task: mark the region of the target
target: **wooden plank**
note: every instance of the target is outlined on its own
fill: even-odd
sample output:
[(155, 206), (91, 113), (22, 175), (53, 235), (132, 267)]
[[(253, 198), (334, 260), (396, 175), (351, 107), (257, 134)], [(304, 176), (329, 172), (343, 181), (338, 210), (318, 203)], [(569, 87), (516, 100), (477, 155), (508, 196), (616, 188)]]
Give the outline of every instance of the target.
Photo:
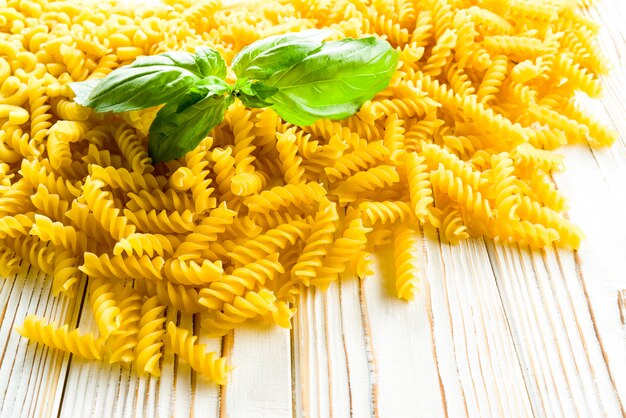
[[(191, 416), (205, 416), (210, 417), (219, 415), (220, 407), (220, 387), (204, 378), (196, 376), (198, 374), (192, 374), (192, 383), (191, 388), (192, 392), (191, 411)], [(219, 338), (211, 338), (202, 333), (200, 326), (201, 320), (201, 315), (195, 315), (193, 327), (195, 335), (199, 336), (198, 342), (206, 345), (209, 352), (211, 351), (225, 355), (222, 351), (222, 345), (223, 339)]]
[(595, 333), (579, 277), (576, 271), (577, 267), (574, 255), (570, 252), (549, 250), (543, 253), (522, 250), (517, 246), (507, 246), (489, 243), (488, 247), (514, 337), (535, 411), (540, 411), (547, 416), (618, 416), (620, 410)]
[(416, 301), (408, 302), (396, 298), (393, 265), (393, 251), (385, 251), (378, 254), (373, 265), (374, 275), (365, 279), (361, 285), (361, 307), (363, 311), (363, 325), (369, 340), (374, 385), (375, 389), (373, 395), (374, 412), (376, 416), (409, 416), (417, 411), (427, 416), (443, 416), (445, 408), (433, 350), (433, 340), (430, 327), (430, 314), (425, 308), (424, 298), (428, 296), (428, 291), (420, 293)]
[[(362, 376), (366, 380), (356, 381), (351, 380), (350, 369), (353, 365), (348, 363), (348, 355), (342, 333), (344, 329), (341, 308), (339, 283), (332, 283), (326, 293), (311, 289), (300, 298), (300, 308), (296, 315), (293, 337), (294, 358), (297, 369), (294, 382), (296, 399), (295, 400), (296, 411), (306, 416), (347, 416), (354, 406), (354, 397), (369, 391), (368, 383), (367, 362), (362, 334), (356, 341), (362, 344), (356, 351), (363, 354), (361, 370), (365, 372)], [(364, 402), (356, 402), (361, 408), (361, 413), (369, 414), (369, 399)], [(353, 294), (358, 294), (357, 288), (352, 288)], [(348, 329), (354, 329), (356, 324)]]
[[(428, 274), (433, 313), (435, 357), (445, 396), (431, 396), (429, 406), (436, 408), (445, 397), (447, 411), (451, 416), (474, 415), (501, 415), (515, 411), (513, 415), (566, 416), (573, 414), (597, 416), (616, 416), (622, 412), (620, 401), (615, 394), (614, 375), (603, 362), (609, 357), (595, 335), (596, 327), (586, 291), (579, 278), (580, 268), (573, 253), (565, 250), (532, 253), (489, 243), (487, 247), (478, 240), (452, 247), (429, 241), (430, 254), (439, 256), (439, 268), (434, 272), (431, 259)], [(383, 321), (394, 301), (381, 302), (386, 292), (371, 283), (381, 283), (380, 275), (365, 282), (364, 327), (371, 340), (372, 349), (368, 350), (374, 414), (382, 413), (382, 404), (395, 414), (407, 414), (415, 398), (396, 396), (394, 392), (415, 384), (409, 380), (412, 359), (399, 355), (408, 339), (399, 339), (393, 332), (394, 320), (413, 331), (424, 333), (424, 327), (415, 328), (404, 312), (394, 312), (393, 320)], [(311, 388), (302, 397), (298, 410), (324, 412), (327, 399), (320, 399), (319, 392), (326, 392), (328, 368), (322, 360), (333, 354), (316, 352), (311, 344), (302, 343), (308, 353), (301, 358), (300, 367), (317, 370), (314, 376), (302, 375), (297, 381), (306, 380), (302, 387)], [(612, 343), (610, 356), (622, 371), (623, 335), (614, 324), (607, 322), (602, 327)], [(334, 318), (325, 318), (323, 327), (310, 325), (319, 316), (309, 315), (307, 332), (300, 331), (298, 337), (317, 340)], [(379, 367), (379, 358), (405, 365), (404, 375), (389, 367)], [(315, 297), (310, 293), (301, 302), (305, 309), (316, 310)], [(380, 369), (394, 377), (394, 383), (383, 382)], [(374, 326), (384, 337), (371, 330), (370, 316), (381, 322)], [(624, 240), (606, 237), (616, 250)], [(420, 378), (432, 384), (432, 377), (422, 371)], [(626, 80), (621, 70), (613, 74), (613, 79)], [(390, 277), (389, 267), (383, 266), (382, 277)], [(623, 38), (611, 41), (611, 45), (624, 45)], [(575, 162), (563, 176), (567, 176), (573, 167), (583, 173)], [(602, 252), (603, 244), (599, 242), (592, 245)], [(578, 145), (572, 152), (588, 152)], [(620, 200), (616, 207), (626, 207), (626, 201)], [(612, 109), (621, 109), (617, 98)], [(623, 266), (612, 256), (612, 265)], [(612, 176), (619, 183), (624, 176)], [(604, 187), (596, 182), (588, 182), (596, 187)], [(586, 226), (585, 219), (580, 219), (579, 225)], [(606, 283), (593, 286), (601, 290)], [(616, 214), (607, 219), (620, 219)], [(614, 168), (607, 168), (607, 174), (613, 172)], [(379, 354), (378, 345), (386, 354)], [(446, 276), (445, 283), (437, 278)]]
[(0, 341), (0, 411), (15, 416), (45, 416), (56, 415), (61, 403), (64, 382), (70, 356), (64, 353), (28, 342), (15, 331), (15, 327), (21, 324), (26, 316), (33, 313), (59, 323), (74, 323), (81, 299), (55, 298), (51, 294), (51, 279), (31, 268), (26, 272), (20, 273), (14, 278), (3, 279), (0, 285)]
[[(618, 307), (616, 303), (616, 292), (626, 286), (625, 278), (622, 273), (626, 267), (623, 251), (623, 243), (626, 238), (626, 227), (619, 219), (624, 219), (623, 212), (625, 206), (618, 203), (626, 198), (624, 192), (607, 184), (607, 178), (600, 167), (610, 164), (608, 160), (612, 158), (603, 151), (585, 152), (578, 150), (568, 150), (566, 157), (576, 165), (577, 170), (569, 174), (556, 177), (557, 183), (570, 199), (571, 207), (568, 213), (573, 222), (581, 226), (587, 236), (581, 247), (577, 258), (581, 261), (576, 266), (576, 272), (581, 281), (585, 304), (590, 313), (593, 327), (604, 361), (608, 364), (611, 377), (622, 401), (625, 395), (626, 381), (622, 374), (616, 372), (626, 366), (626, 340), (617, 332), (620, 325)], [(625, 178), (626, 170), (619, 171), (615, 165), (611, 174)]]
[(503, 416), (507, 414), (518, 416), (531, 416), (532, 412), (522, 373), (509, 326), (486, 249), (482, 240), (472, 239), (454, 246), (427, 238), (428, 269), (433, 311), (435, 344), (443, 386), (446, 390), (446, 400), (450, 416)]
[(328, 363), (328, 352), (326, 344), (326, 324), (328, 323), (323, 306), (325, 297), (324, 293), (316, 289), (309, 289), (299, 296), (298, 309), (294, 318), (293, 340), (294, 352), (295, 377), (294, 386), (296, 411), (305, 416), (330, 416), (330, 389)]
[(372, 398), (375, 388), (372, 378), (373, 366), (360, 306), (359, 281), (354, 277), (344, 277), (337, 283), (332, 283), (326, 293), (311, 288), (302, 295), (299, 301), (299, 309), (294, 320), (293, 341), (295, 366), (294, 377), (295, 412), (297, 416), (348, 416), (369, 416), (373, 414), (374, 408)]
[[(601, 395), (606, 398), (612, 395), (611, 385), (617, 393), (617, 400), (621, 414), (625, 414), (626, 400), (626, 377), (622, 371), (626, 369), (626, 339), (622, 331), (616, 292), (626, 288), (626, 258), (623, 250), (626, 237), (625, 211), (626, 205), (626, 189), (623, 182), (626, 177), (626, 104), (623, 99), (626, 95), (626, 29), (623, 24), (623, 18), (626, 14), (626, 3), (619, 0), (605, 0), (589, 11), (590, 16), (601, 24), (599, 43), (613, 65), (613, 73), (602, 79), (604, 94), (600, 101), (585, 101), (585, 105), (601, 120), (607, 121), (619, 132), (619, 138), (612, 147), (590, 150), (579, 147), (564, 150), (569, 170), (555, 177), (557, 184), (570, 199), (569, 215), (572, 221), (581, 226), (587, 235), (576, 258), (576, 267), (590, 316), (593, 333), (589, 332), (598, 342), (597, 349), (608, 369), (608, 382), (599, 379)], [(585, 347), (588, 351), (593, 352), (595, 347)], [(610, 398), (603, 401), (610, 403)]]
[[(352, 390), (351, 385), (356, 383), (358, 391), (364, 389), (364, 393), (368, 392), (367, 380), (361, 385), (359, 381), (351, 381), (347, 353), (343, 336), (344, 324), (342, 316), (341, 293), (340, 283), (333, 283), (323, 295), (323, 305), (325, 321), (325, 336), (327, 356), (329, 387), (329, 405), (332, 416), (348, 416), (353, 408)], [(360, 413), (365, 414), (369, 411), (369, 404), (361, 402), (360, 406), (364, 407)], [(350, 328), (357, 324), (348, 323)], [(367, 369), (364, 367), (365, 375), (367, 379)], [(361, 336), (360, 342), (364, 342)], [(365, 365), (366, 365), (367, 361), (365, 356)], [(370, 399), (364, 400), (366, 403)], [(357, 279), (353, 277), (353, 281)]]
[[(374, 410), (373, 396), (375, 387), (372, 378), (372, 366), (371, 362), (372, 356), (369, 340), (369, 335), (366, 335), (360, 295), (361, 282), (357, 277), (341, 277), (338, 287), (341, 330), (336, 331), (342, 334), (336, 338), (341, 340), (345, 357), (345, 367), (348, 383), (350, 410), (354, 417), (364, 417), (372, 414)], [(337, 303), (337, 300), (329, 299), (329, 304)], [(338, 368), (343, 366), (337, 360)]]
[[(129, 412), (125, 412), (125, 404), (128, 399), (124, 397), (128, 390), (122, 390), (128, 384), (128, 380), (123, 379), (124, 374), (120, 365), (111, 365), (103, 361), (89, 361), (73, 356), (70, 365), (64, 388), (63, 402), (59, 416), (64, 417), (70, 417), (76, 414), (92, 416), (113, 416), (114, 411), (121, 416), (129, 416)], [(77, 324), (83, 332), (97, 330), (89, 304), (85, 303), (82, 308), (79, 320)], [(132, 375), (131, 380), (135, 380), (136, 376)]]
[(234, 417), (279, 418), (292, 416), (292, 397), (290, 331), (276, 326), (264, 326), (259, 323), (246, 323), (237, 328), (234, 332), (234, 339), (232, 348), (229, 355), (231, 364), (235, 366), (228, 384), (222, 390), (222, 417)]
[(378, 384), (374, 379), (376, 366), (371, 346), (371, 332), (368, 328), (368, 319), (364, 314), (361, 293), (361, 282), (355, 277), (341, 277), (339, 282), (331, 284), (326, 292), (310, 289), (301, 296), (299, 302), (299, 309), (294, 320), (294, 329), (292, 333), (294, 358), (294, 400), (296, 416), (346, 416), (350, 415), (358, 417), (373, 416), (377, 411), (375, 400)]

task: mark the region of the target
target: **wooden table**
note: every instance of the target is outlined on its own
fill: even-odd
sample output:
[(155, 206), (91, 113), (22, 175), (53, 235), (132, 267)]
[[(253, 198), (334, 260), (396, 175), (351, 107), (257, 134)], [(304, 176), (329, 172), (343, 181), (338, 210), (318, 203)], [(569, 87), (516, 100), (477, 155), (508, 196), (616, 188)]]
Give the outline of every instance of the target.
[[(533, 252), (476, 238), (453, 247), (440, 241), (434, 231), (425, 230), (419, 245), (420, 264), (425, 281), (415, 303), (401, 302), (381, 278), (390, 274), (385, 268), (389, 253), (378, 254), (378, 273), (362, 282), (347, 276), (325, 293), (313, 290), (302, 296), (293, 330), (244, 326), (221, 340), (202, 341), (230, 356), (235, 368), (229, 385), (220, 388), (197, 377), (188, 366), (166, 354), (161, 378), (138, 378), (129, 370), (96, 362), (87, 362), (25, 341), (13, 329), (31, 312), (59, 321), (91, 327), (91, 313), (79, 300), (53, 299), (48, 278), (34, 271), (0, 282), (0, 416), (116, 417), (157, 416), (247, 417), (326, 416), (434, 417), (623, 416), (626, 410), (626, 30), (626, 1), (604, 0), (589, 14), (603, 23), (599, 44), (615, 66), (611, 76), (604, 79), (605, 93), (602, 100), (588, 106), (619, 130), (620, 137), (614, 147), (594, 150), (581, 146), (565, 147), (567, 171), (555, 176), (558, 186), (570, 199), (569, 217), (588, 234), (578, 253), (556, 248)], [(182, 326), (200, 328), (188, 318), (182, 318)], [(174, 312), (167, 319), (176, 320)]]

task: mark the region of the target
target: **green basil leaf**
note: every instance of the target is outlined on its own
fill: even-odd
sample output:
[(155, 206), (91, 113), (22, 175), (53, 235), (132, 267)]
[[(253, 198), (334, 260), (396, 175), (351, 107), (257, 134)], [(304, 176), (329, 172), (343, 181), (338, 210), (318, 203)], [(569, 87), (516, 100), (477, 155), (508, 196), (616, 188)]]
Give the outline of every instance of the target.
[(180, 113), (188, 107), (198, 102), (209, 95), (223, 95), (230, 92), (231, 89), (229, 84), (217, 77), (213, 76), (210, 76), (199, 81), (190, 88), (178, 102), (178, 106), (176, 112)]
[[(77, 103), (94, 108), (97, 112), (119, 112), (146, 108), (162, 104), (171, 100), (187, 90), (193, 84), (202, 78), (202, 74), (196, 63), (193, 54), (182, 52), (167, 52), (160, 55), (141, 57), (129, 65), (116, 69), (100, 81), (86, 98), (78, 97)], [(76, 93), (76, 84), (72, 87)]]
[(177, 101), (176, 113), (180, 113), (197, 103), (207, 96), (205, 93), (197, 89), (193, 88), (186, 92), (184, 96)]
[(268, 99), (280, 90), (276, 87), (267, 85), (261, 82), (254, 82), (251, 86), (252, 93), (256, 96), (261, 99)]
[(75, 95), (74, 100), (79, 104), (85, 101), (90, 94), (93, 90), (101, 81), (101, 79), (90, 79), (80, 82), (75, 82), (69, 83), (70, 88), (72, 89)]
[(263, 82), (258, 81), (254, 81), (244, 78), (242, 79), (238, 79), (233, 87), (233, 90), (240, 93), (243, 93), (250, 96), (256, 96), (262, 99), (266, 99), (270, 97), (277, 92), (278, 92), (278, 88), (264, 84)]
[(227, 108), (234, 100), (233, 95), (223, 96), (210, 95), (177, 113), (179, 102), (170, 102), (160, 109), (150, 127), (148, 149), (150, 155), (154, 163), (180, 158), (195, 148), (210, 131), (222, 121)]
[(261, 82), (252, 82), (246, 84), (235, 90), (238, 94), (239, 97), (246, 107), (253, 108), (263, 108), (272, 106), (271, 97), (279, 90), (275, 87), (266, 85)]
[(227, 71), (227, 67), (225, 61), (217, 51), (207, 47), (200, 46), (196, 49), (194, 57), (198, 68), (203, 77), (214, 76), (223, 79), (226, 77)]
[(317, 106), (309, 106), (304, 103), (299, 101), (297, 97), (285, 94), (279, 92), (272, 97), (272, 102), (270, 106), (283, 120), (292, 124), (300, 126), (308, 126), (320, 119), (342, 119), (350, 116), (357, 112), (360, 106), (354, 102), (337, 105), (327, 105), (321, 104)]
[(285, 72), (271, 77), (263, 82), (267, 85), (277, 87), (279, 91), (271, 96), (272, 107), (282, 118), (291, 123), (303, 126), (309, 125), (321, 118), (340, 119), (353, 115), (365, 101), (369, 100), (388, 85), (397, 65), (399, 54), (388, 42), (376, 37), (367, 37), (359, 39), (346, 39), (324, 43), (322, 47), (308, 56)]
[(321, 30), (313, 29), (299, 32), (290, 33), (269, 37), (255, 42), (243, 48), (234, 58), (232, 62), (232, 68), (238, 78), (244, 78), (260, 80), (264, 80), (275, 74), (289, 69), (313, 52), (321, 48), (323, 40), (329, 36), (332, 32), (328, 30)]
[(261, 108), (270, 107), (273, 103), (262, 99), (254, 95), (249, 95), (244, 93), (240, 93), (238, 97), (243, 103), (246, 107), (251, 108)]
[(243, 93), (249, 95), (254, 95), (254, 93), (251, 86), (253, 81), (246, 78), (240, 78), (238, 79), (237, 79), (233, 87), (235, 92), (238, 92)]
[(271, 106), (273, 102), (266, 100), (269, 98), (279, 90), (272, 86), (268, 86), (259, 81), (252, 81), (246, 78), (242, 78), (237, 80), (233, 88), (234, 93), (244, 104), (247, 108), (262, 108)]

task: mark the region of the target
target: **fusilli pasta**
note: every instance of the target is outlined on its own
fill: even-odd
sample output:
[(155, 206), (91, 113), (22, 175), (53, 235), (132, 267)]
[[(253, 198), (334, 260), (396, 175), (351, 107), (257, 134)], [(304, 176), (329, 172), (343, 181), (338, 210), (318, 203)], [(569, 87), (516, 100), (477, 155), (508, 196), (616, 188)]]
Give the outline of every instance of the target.
[[(594, 40), (600, 26), (579, 12), (593, 1), (486, 0), (382, 0), (268, 1), (225, 7), (220, 0), (174, 1), (128, 6), (112, 0), (85, 0), (80, 4), (40, 0), (4, 2), (0, 14), (0, 275), (11, 276), (30, 265), (51, 276), (52, 293), (73, 297), (88, 279), (87, 306), (91, 306), (99, 334), (98, 338), (30, 316), (18, 330), (29, 339), (90, 359), (131, 363), (138, 374), (159, 375), (164, 348), (172, 350), (197, 372), (222, 385), (227, 379), (226, 358), (206, 351), (191, 331), (166, 322), (166, 309), (202, 315), (203, 334), (220, 336), (247, 320), (259, 319), (288, 328), (299, 295), (306, 286), (325, 288), (344, 274), (370, 275), (371, 252), (383, 246), (393, 246), (396, 292), (406, 301), (418, 295), (419, 279), (415, 253), (421, 223), (439, 228), (441, 239), (450, 243), (477, 236), (539, 248), (555, 244), (577, 249), (584, 233), (566, 218), (567, 201), (550, 176), (554, 171), (564, 169), (563, 158), (552, 150), (568, 143), (611, 144), (618, 134), (583, 112), (576, 95), (598, 96), (608, 66)], [(248, 109), (238, 100), (197, 148), (176, 161), (154, 165), (146, 152), (150, 125), (159, 108), (103, 115), (74, 103), (70, 82), (97, 79), (143, 55), (208, 46), (216, 50), (230, 63), (243, 46), (270, 35), (322, 27), (332, 28), (332, 40), (373, 34), (386, 38), (401, 56), (389, 86), (345, 120), (319, 120), (304, 128), (284, 122), (272, 109)]]

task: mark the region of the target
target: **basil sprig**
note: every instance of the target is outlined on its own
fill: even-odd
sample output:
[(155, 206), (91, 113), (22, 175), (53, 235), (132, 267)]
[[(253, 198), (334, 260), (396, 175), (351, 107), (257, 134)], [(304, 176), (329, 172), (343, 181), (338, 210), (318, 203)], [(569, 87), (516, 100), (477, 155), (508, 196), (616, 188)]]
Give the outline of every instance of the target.
[(331, 32), (325, 30), (308, 30), (280, 35), (260, 40), (244, 48), (233, 58), (232, 69), (237, 79), (233, 85), (226, 82), (227, 70), (226, 63), (217, 51), (204, 47), (198, 48), (194, 54), (183, 52), (171, 52), (139, 58), (133, 63), (115, 70), (102, 79), (71, 83), (76, 103), (94, 108), (98, 112), (120, 112), (147, 108), (164, 104), (150, 126), (148, 151), (155, 163), (182, 157), (197, 146), (208, 133), (223, 120), (226, 110), (237, 97), (249, 108), (272, 107), (286, 122), (306, 127), (321, 118), (342, 119), (355, 113), (364, 102), (372, 98), (389, 84), (397, 65), (398, 53), (384, 40), (374, 37), (324, 42)]

